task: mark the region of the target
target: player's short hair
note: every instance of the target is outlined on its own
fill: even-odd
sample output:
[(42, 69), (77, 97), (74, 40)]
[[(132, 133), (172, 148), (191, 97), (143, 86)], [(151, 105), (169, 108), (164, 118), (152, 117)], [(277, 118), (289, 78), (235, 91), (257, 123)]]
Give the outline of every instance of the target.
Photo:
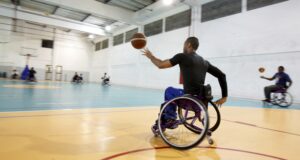
[(282, 70), (286, 69), (282, 66), (277, 67)]
[(188, 38), (187, 38), (186, 42), (191, 44), (192, 48), (195, 50), (197, 50), (199, 46), (199, 42), (198, 38), (194, 37), (190, 37)]

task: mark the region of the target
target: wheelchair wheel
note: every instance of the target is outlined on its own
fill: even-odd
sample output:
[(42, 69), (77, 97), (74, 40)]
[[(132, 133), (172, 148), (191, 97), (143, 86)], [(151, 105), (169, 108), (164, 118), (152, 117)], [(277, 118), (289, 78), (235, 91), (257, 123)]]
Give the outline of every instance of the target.
[(219, 110), (217, 106), (211, 101), (209, 101), (208, 111), (210, 119), (210, 121), (209, 119), (211, 125), (210, 126), (209, 130), (212, 132), (216, 130), (217, 130), (218, 126), (219, 127), (221, 120), (221, 115)]
[(282, 93), (271, 93), (271, 98), (270, 103), (272, 103), (274, 105), (278, 105), (278, 104), (280, 101), (278, 96), (280, 96), (278, 95)]
[[(160, 134), (163, 140), (169, 145), (174, 148), (179, 149), (189, 149), (199, 144), (206, 136), (208, 130), (209, 124), (209, 120), (208, 113), (206, 109), (204, 104), (195, 98), (191, 96), (184, 96), (175, 98), (166, 103), (162, 108), (158, 120), (158, 126)], [(177, 109), (182, 111), (181, 112), (186, 114), (183, 116), (177, 116), (177, 120), (172, 120), (172, 123), (164, 122), (164, 115), (167, 111), (168, 104), (176, 105)], [(196, 133), (192, 130), (199, 131)], [(193, 128), (193, 130), (190, 129)]]
[[(220, 112), (217, 106), (211, 101), (210, 100), (207, 108), (209, 115), (209, 122), (210, 126), (209, 127), (209, 131), (213, 132), (214, 131), (219, 127), (221, 121), (221, 117)], [(184, 110), (180, 107), (178, 107), (178, 117), (179, 115), (180, 119), (184, 119), (185, 114), (188, 114), (186, 110)], [(186, 127), (192, 131), (198, 134), (202, 133), (201, 132), (201, 130), (198, 130), (192, 127), (187, 123), (184, 123), (185, 127)]]
[(273, 94), (277, 96), (276, 97), (275, 101), (276, 105), (277, 105), (281, 107), (290, 107), (288, 106), (292, 105), (293, 101), (293, 98), (291, 94), (287, 92), (283, 93), (277, 93)]

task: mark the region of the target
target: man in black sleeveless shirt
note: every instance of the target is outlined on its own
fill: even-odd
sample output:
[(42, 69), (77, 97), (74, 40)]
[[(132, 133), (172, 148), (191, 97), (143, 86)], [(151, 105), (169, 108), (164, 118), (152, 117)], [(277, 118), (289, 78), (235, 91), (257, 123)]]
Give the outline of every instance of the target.
[[(182, 74), (183, 78), (183, 83), (184, 89), (177, 89), (172, 87), (168, 87), (165, 91), (165, 100), (167, 101), (185, 94), (199, 95), (205, 82), (206, 73), (208, 72), (215, 77), (218, 78), (222, 93), (222, 97), (214, 103), (219, 107), (227, 101), (227, 86), (226, 77), (224, 73), (197, 54), (196, 51), (198, 49), (199, 43), (198, 39), (195, 37), (190, 37), (185, 41), (184, 46), (183, 53), (176, 54), (173, 58), (165, 60), (161, 60), (155, 57), (147, 48), (142, 51), (146, 57), (148, 57), (154, 65), (161, 69), (169, 68), (179, 64), (180, 70)], [(170, 106), (170, 115), (166, 116), (168, 120), (176, 119), (177, 116), (175, 107)]]

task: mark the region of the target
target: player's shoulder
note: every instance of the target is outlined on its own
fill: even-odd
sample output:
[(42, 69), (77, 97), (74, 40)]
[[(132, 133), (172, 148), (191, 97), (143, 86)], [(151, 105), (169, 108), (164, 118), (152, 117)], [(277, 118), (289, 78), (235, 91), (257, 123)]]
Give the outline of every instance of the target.
[(178, 53), (174, 55), (174, 58), (178, 58), (181, 59), (186, 57), (186, 54), (182, 53)]
[(289, 77), (289, 74), (288, 74), (284, 72), (284, 75), (288, 77)]
[(178, 53), (174, 56), (185, 56), (185, 54), (183, 53)]

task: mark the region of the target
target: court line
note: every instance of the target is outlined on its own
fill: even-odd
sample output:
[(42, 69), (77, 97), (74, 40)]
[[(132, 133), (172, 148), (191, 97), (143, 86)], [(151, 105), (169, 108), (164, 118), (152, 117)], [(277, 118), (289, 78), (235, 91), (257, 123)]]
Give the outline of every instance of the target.
[[(43, 114), (35, 115), (31, 115), (25, 116), (27, 115), (15, 116), (0, 116), (0, 119), (11, 118), (25, 118), (42, 117), (59, 116), (67, 116), (78, 115), (93, 114), (110, 113), (128, 112), (133, 111), (143, 111), (146, 109), (142, 108), (140, 109), (136, 109), (120, 111), (102, 111), (96, 112), (80, 113), (67, 113), (51, 114)], [(147, 107), (147, 110), (151, 110), (154, 108), (152, 107)], [(83, 110), (81, 109), (66, 109), (69, 110)], [(62, 111), (60, 110), (45, 110), (48, 111)], [(34, 112), (41, 112), (41, 110), (37, 111)], [(8, 113), (15, 113), (13, 112), (5, 112)], [(29, 111), (26, 113), (30, 112), (32, 111)], [(137, 108), (136, 106), (135, 108)]]
[[(249, 151), (238, 149), (227, 148), (221, 147), (214, 147), (208, 146), (210, 147), (197, 146), (196, 148), (214, 149), (219, 150), (224, 150), (236, 152), (245, 153), (249, 154), (256, 155), (263, 157), (266, 157), (278, 160), (288, 160), (286, 159), (271, 155), (269, 155), (261, 153)], [(106, 157), (100, 160), (111, 160), (115, 158), (139, 152), (147, 151), (151, 150), (168, 149), (172, 147), (167, 146), (163, 146), (163, 147), (145, 148), (134, 150), (124, 152), (120, 153), (107, 157)]]
[[(0, 119), (13, 118), (25, 118), (42, 117), (60, 116), (67, 116), (82, 115), (93, 114), (110, 113), (118, 113), (136, 111), (143, 111), (145, 110), (144, 106), (143, 108), (135, 109), (120, 111), (101, 111), (97, 112), (79, 113), (69, 113), (51, 114), (42, 114), (38, 115), (18, 116), (0, 116)], [(243, 125), (250, 126), (256, 128), (258, 128), (275, 132), (277, 132), (292, 135), (296, 136), (300, 136), (300, 134), (279, 130), (263, 127), (253, 124), (245, 122), (231, 120), (225, 119), (220, 119), (229, 122), (238, 124)], [(147, 110), (151, 110), (155, 107), (147, 107), (146, 106)], [(137, 108), (139, 107), (135, 107), (133, 108)], [(74, 109), (69, 109), (72, 110)], [(79, 110), (81, 109), (76, 109)], [(54, 110), (49, 110), (52, 111)], [(57, 111), (59, 111), (58, 109)]]
[(290, 132), (279, 130), (269, 128), (263, 127), (253, 124), (239, 121), (231, 121), (233, 120), (222, 119), (222, 120), (233, 123), (244, 125), (253, 127), (262, 129), (271, 131), (283, 133), (296, 136), (300, 136), (300, 134)]

